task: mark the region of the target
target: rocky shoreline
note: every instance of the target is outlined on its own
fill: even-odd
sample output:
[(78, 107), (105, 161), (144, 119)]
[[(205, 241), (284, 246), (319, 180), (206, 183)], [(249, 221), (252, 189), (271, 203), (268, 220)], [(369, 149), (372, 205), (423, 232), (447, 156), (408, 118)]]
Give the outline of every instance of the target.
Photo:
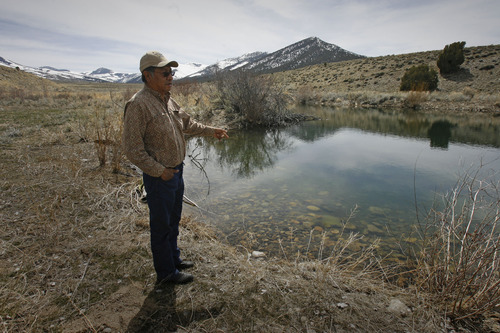
[(388, 94), (377, 99), (361, 99), (357, 98), (353, 99), (349, 96), (338, 97), (333, 100), (322, 97), (317, 97), (301, 101), (300, 104), (318, 106), (341, 107), (392, 109), (398, 109), (403, 111), (408, 110), (412, 110), (422, 112), (437, 112), (445, 114), (453, 114), (457, 115), (464, 114), (479, 114), (490, 115), (494, 117), (500, 117), (500, 101), (487, 102), (475, 101), (465, 101), (432, 100), (432, 95), (428, 93), (421, 93), (418, 101), (409, 101), (409, 94), (406, 96)]

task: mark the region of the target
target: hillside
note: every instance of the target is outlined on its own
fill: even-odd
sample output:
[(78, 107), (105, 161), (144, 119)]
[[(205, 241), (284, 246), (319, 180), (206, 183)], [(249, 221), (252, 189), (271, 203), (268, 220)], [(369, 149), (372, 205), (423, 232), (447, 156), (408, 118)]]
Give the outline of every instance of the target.
[[(292, 89), (297, 90), (305, 88), (312, 89), (316, 92), (341, 91), (358, 91), (395, 92), (399, 91), (400, 80), (406, 69), (416, 65), (426, 64), (435, 69), (439, 72), (436, 63), (440, 50), (432, 51), (367, 58), (331, 63), (325, 63), (275, 74)], [(478, 46), (464, 49), (466, 61), (461, 65), (462, 70), (458, 73), (446, 76), (439, 75), (439, 81), (438, 90), (444, 92), (460, 92), (467, 88), (471, 88), (481, 93), (490, 94), (498, 94), (500, 90), (500, 45)]]
[(23, 71), (8, 67), (0, 65), (0, 89), (10, 89), (14, 88), (23, 89), (27, 89), (34, 92), (41, 92), (44, 90), (58, 90), (64, 87), (54, 82)]

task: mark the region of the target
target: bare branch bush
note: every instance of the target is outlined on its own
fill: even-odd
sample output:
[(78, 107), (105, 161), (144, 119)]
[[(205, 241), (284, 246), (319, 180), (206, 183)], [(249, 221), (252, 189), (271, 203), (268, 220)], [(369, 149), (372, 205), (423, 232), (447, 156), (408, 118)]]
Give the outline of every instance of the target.
[(474, 172), (468, 172), (460, 178), (454, 188), (442, 197), (442, 208), (435, 207), (431, 209), (421, 232), (421, 246), (416, 253), (416, 263), (417, 284), (420, 289), (431, 293), (444, 308), (449, 316), (458, 320), (479, 316), (500, 305), (500, 235), (499, 231), (500, 217), (500, 183), (494, 179), (495, 173), (480, 178), (480, 169)]
[(195, 81), (183, 81), (181, 82), (175, 81), (172, 90), (172, 96), (193, 118), (206, 124), (217, 123), (216, 115), (212, 112), (210, 99), (211, 93), (207, 91), (211, 88), (206, 85), (201, 84)]
[(379, 243), (378, 239), (376, 240), (367, 247), (358, 251), (350, 251), (349, 249), (352, 244), (363, 238), (363, 236), (358, 233), (350, 233), (346, 236), (346, 226), (353, 219), (357, 212), (358, 208), (356, 205), (351, 211), (347, 219), (342, 223), (342, 227), (338, 236), (338, 240), (332, 249), (330, 254), (327, 258), (323, 258), (322, 260), (341, 269), (351, 272), (362, 268), (361, 271), (368, 272), (372, 272), (373, 265), (378, 261), (373, 260), (376, 254), (376, 249)]
[(122, 123), (124, 105), (130, 93), (125, 92), (120, 95), (109, 94), (109, 98), (105, 97), (96, 98), (86, 110), (83, 110), (80, 118), (74, 131), (80, 135), (80, 140), (86, 142), (94, 142), (95, 148), (100, 166), (105, 166), (108, 159), (108, 147), (112, 147), (111, 158), (111, 164), (114, 173), (119, 172), (123, 154), (121, 146), (121, 139), (123, 128), (123, 121)]
[(288, 96), (285, 92), (284, 87), (280, 85), (269, 76), (257, 76), (248, 72), (237, 70), (229, 73), (221, 72), (216, 73), (215, 86), (215, 108), (224, 109), (230, 119), (237, 123), (241, 123), (245, 126), (259, 125), (270, 126), (282, 125), (290, 120), (291, 113), (286, 109), (289, 102)]

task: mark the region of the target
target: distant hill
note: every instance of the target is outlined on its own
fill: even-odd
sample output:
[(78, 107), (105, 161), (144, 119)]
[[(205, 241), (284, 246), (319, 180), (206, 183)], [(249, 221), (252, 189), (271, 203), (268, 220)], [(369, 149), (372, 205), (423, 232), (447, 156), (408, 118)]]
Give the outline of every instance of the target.
[(0, 94), (17, 90), (15, 89), (23, 90), (30, 93), (39, 93), (45, 91), (62, 91), (66, 89), (63, 86), (53, 81), (39, 77), (31, 73), (25, 72), (19, 69), (9, 67), (0, 65)]

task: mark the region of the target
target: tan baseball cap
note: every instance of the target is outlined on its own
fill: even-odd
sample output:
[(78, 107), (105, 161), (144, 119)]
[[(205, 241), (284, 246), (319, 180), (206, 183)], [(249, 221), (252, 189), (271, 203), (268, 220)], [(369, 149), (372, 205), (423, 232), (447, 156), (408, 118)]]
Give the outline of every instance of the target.
[(178, 67), (178, 63), (175, 61), (170, 61), (165, 58), (160, 52), (156, 51), (149, 51), (141, 58), (140, 63), (140, 72), (142, 73), (146, 68), (151, 67), (166, 67), (164, 66)]

